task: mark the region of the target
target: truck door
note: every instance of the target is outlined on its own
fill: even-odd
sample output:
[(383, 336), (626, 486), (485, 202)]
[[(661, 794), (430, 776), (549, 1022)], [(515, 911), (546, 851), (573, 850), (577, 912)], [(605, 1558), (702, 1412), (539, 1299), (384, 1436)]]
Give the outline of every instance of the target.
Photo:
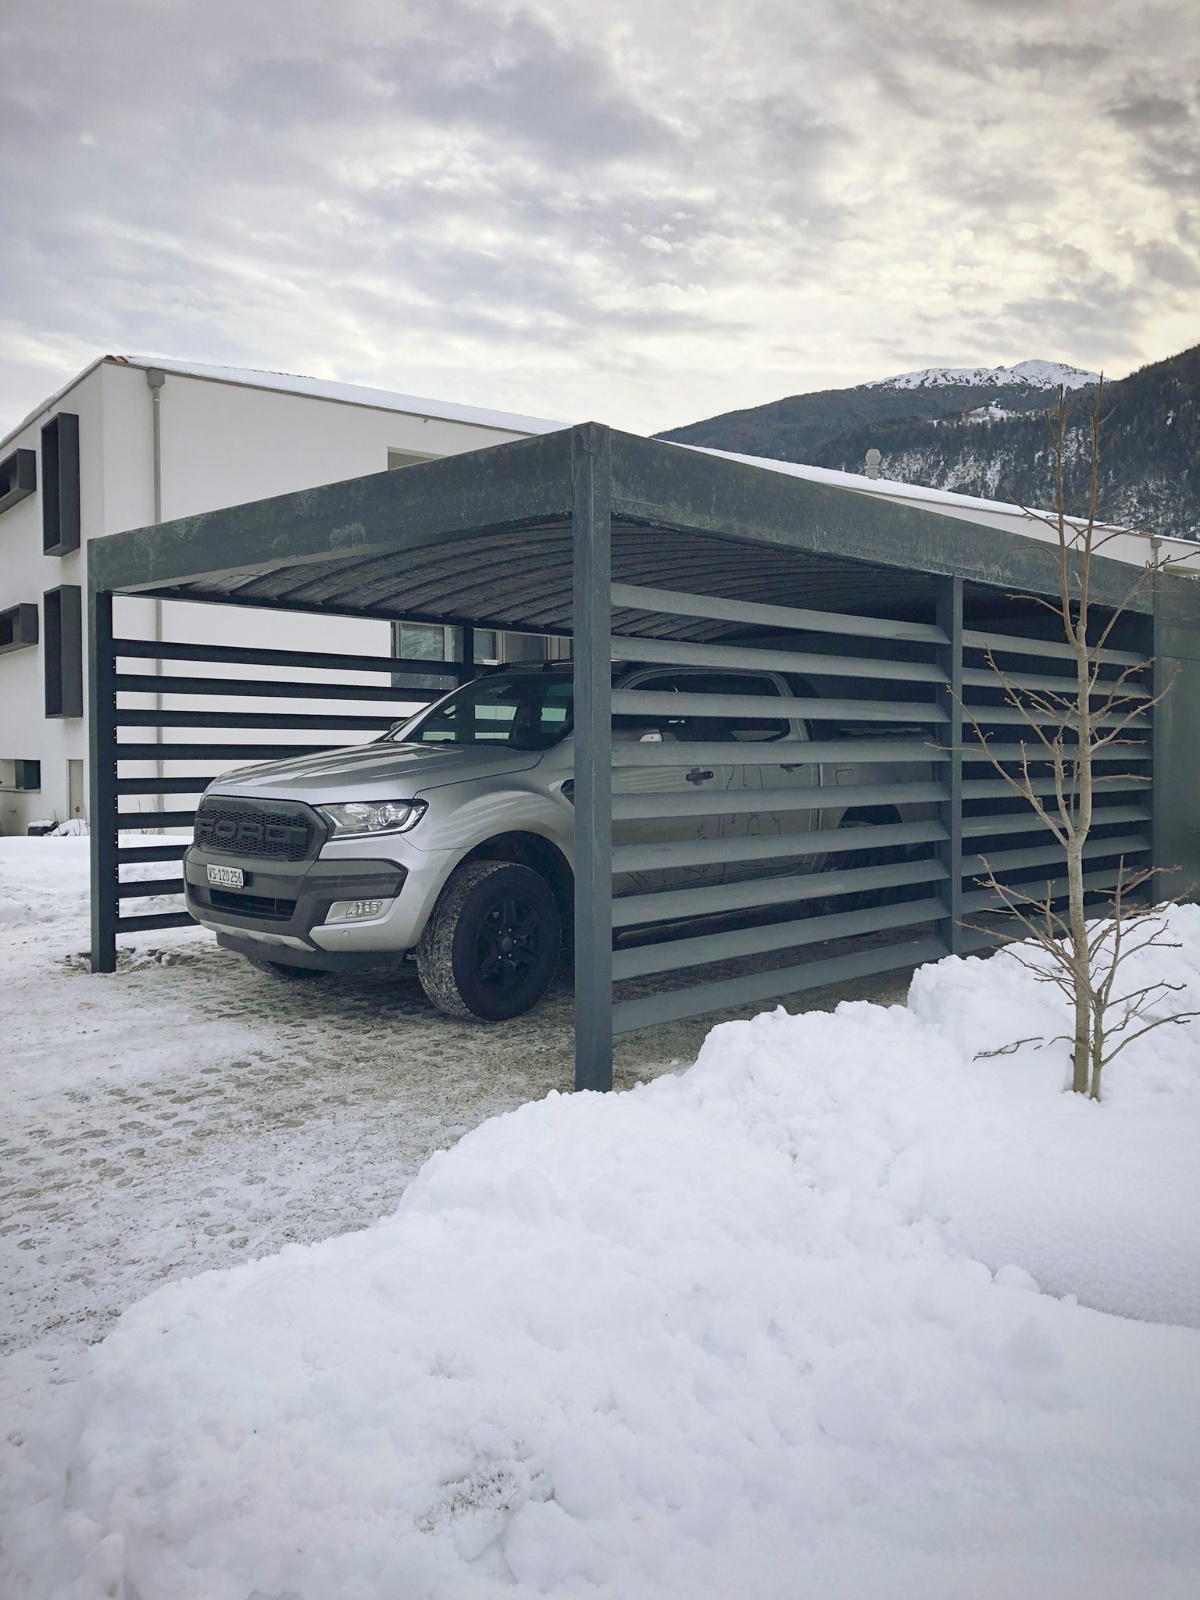
[[(714, 796), (740, 784), (740, 770), (732, 764), (699, 763), (688, 756), (688, 745), (727, 738), (722, 720), (673, 710), (647, 714), (616, 714), (613, 718), (613, 741), (655, 741), (680, 747), (678, 764), (641, 768), (618, 768), (613, 775), (614, 794), (679, 792), (684, 793), (712, 792)], [(679, 818), (646, 818), (614, 824), (613, 838), (616, 845), (718, 839), (729, 819), (717, 808), (709, 815)], [(625, 873), (614, 880), (614, 890), (617, 894), (718, 883), (723, 875), (720, 862)], [(694, 693), (702, 693), (689, 673), (677, 672), (653, 672), (623, 681), (621, 688), (676, 697), (691, 687)]]
[[(779, 764), (756, 761), (752, 747), (757, 744), (808, 743), (809, 732), (804, 721), (794, 715), (796, 708), (785, 685), (773, 676), (739, 675), (740, 694), (780, 699), (780, 717), (741, 718), (731, 729), (730, 738), (748, 745), (745, 762), (739, 771), (742, 790), (763, 793), (762, 808), (735, 815), (729, 832), (736, 837), (760, 836), (771, 837), (809, 832), (819, 826), (819, 773), (815, 766), (802, 760)], [(779, 874), (782, 865), (777, 858), (762, 863), (728, 864), (726, 878)], [(808, 858), (797, 859), (797, 870), (808, 870)], [(773, 749), (772, 755), (784, 753)]]

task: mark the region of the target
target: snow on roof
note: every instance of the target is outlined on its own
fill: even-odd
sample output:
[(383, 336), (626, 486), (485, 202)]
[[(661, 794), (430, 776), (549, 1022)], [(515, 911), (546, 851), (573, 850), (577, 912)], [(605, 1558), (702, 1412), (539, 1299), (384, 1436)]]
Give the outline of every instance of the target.
[(171, 374), (246, 387), (258, 388), (429, 418), (434, 418), (523, 435), (539, 435), (561, 430), (569, 424), (553, 420), (526, 416), (307, 376), (137, 356), (106, 355), (97, 359), (36, 408), (2, 442), (6, 441), (60, 401), (76, 385), (104, 362), (145, 370), (156, 369)]
[(526, 434), (542, 434), (558, 431), (567, 426), (564, 422), (504, 412), (347, 383), (292, 374), (132, 356), (110, 356), (105, 359), (120, 364), (242, 386), (258, 388), (421, 416), (465, 423), (496, 430)]
[[(1052, 512), (884, 479), (872, 479), (842, 471), (677, 443), (676, 448), (691, 449), (760, 469), (782, 473), (902, 505), (1052, 543), (1057, 541)], [(1097, 526), (1104, 541), (1102, 555), (1141, 567), (1150, 559), (1151, 534), (1106, 524)], [(1172, 547), (1171, 568), (1200, 574), (1200, 552), (1195, 541), (1162, 536), (1157, 544)]]

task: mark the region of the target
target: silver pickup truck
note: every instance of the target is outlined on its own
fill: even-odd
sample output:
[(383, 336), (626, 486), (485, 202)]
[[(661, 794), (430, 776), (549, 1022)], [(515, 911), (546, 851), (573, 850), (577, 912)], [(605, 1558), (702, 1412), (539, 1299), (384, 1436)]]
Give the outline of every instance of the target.
[[(453, 1016), (493, 1020), (517, 1016), (539, 1001), (552, 977), (572, 918), (573, 762), (571, 668), (547, 665), (498, 669), (463, 686), (371, 743), (244, 768), (214, 780), (201, 801), (184, 863), (188, 911), (225, 946), (282, 975), (388, 966), (412, 957), (431, 1003)], [(707, 861), (703, 841), (919, 820), (929, 805), (852, 810), (846, 788), (929, 777), (927, 766), (789, 763), (755, 761), (756, 745), (804, 742), (815, 736), (803, 702), (814, 690), (783, 673), (642, 667), (617, 672), (615, 687), (655, 693), (659, 714), (613, 715), (613, 739), (679, 744), (679, 764), (617, 768), (614, 791), (738, 793), (737, 803), (706, 816), (617, 823), (613, 842), (637, 845), (644, 865), (613, 880), (617, 895), (710, 884), (781, 871), (781, 863)], [(689, 760), (689, 744), (746, 744), (745, 761), (714, 767)], [(686, 861), (656, 866), (654, 845), (669, 841), (697, 841)], [(826, 856), (799, 855), (782, 870), (811, 873), (837, 859), (836, 835)], [(763, 715), (721, 714), (721, 696), (757, 700)], [(746, 791), (770, 790), (769, 806), (746, 809)]]

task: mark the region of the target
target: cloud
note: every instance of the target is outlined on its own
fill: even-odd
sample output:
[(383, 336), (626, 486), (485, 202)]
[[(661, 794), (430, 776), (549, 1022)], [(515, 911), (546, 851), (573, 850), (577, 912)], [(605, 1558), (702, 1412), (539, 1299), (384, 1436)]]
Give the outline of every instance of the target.
[(20, 363), (0, 378), (13, 420), (65, 377), (78, 352), (127, 349), (297, 370), (560, 416), (596, 415), (646, 430), (812, 387), (940, 361), (994, 364), (1033, 355), (1137, 363), (1169, 352), (1155, 343), (1193, 280), (1200, 156), (1192, 107), (1200, 63), (1196, 28), (1129, 0), (1096, 0), (1085, 12), (1062, 4), (885, 0), (621, 0), (497, 0), (186, 0), (10, 0), (0, 19), (6, 74), (0, 93), (5, 239), (3, 307), (19, 337)]

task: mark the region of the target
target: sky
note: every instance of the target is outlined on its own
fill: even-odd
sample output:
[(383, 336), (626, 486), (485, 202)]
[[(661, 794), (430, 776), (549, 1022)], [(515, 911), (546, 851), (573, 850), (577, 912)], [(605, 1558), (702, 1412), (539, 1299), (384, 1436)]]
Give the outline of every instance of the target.
[(100, 353), (128, 353), (294, 372), (572, 421), (594, 419), (646, 433), (772, 399), (934, 365), (1005, 365), (1036, 356), (1120, 375), (1200, 341), (1200, 4), (1113, 0), (570, 0), (4, 0), (0, 8), (0, 404), (4, 430)]

